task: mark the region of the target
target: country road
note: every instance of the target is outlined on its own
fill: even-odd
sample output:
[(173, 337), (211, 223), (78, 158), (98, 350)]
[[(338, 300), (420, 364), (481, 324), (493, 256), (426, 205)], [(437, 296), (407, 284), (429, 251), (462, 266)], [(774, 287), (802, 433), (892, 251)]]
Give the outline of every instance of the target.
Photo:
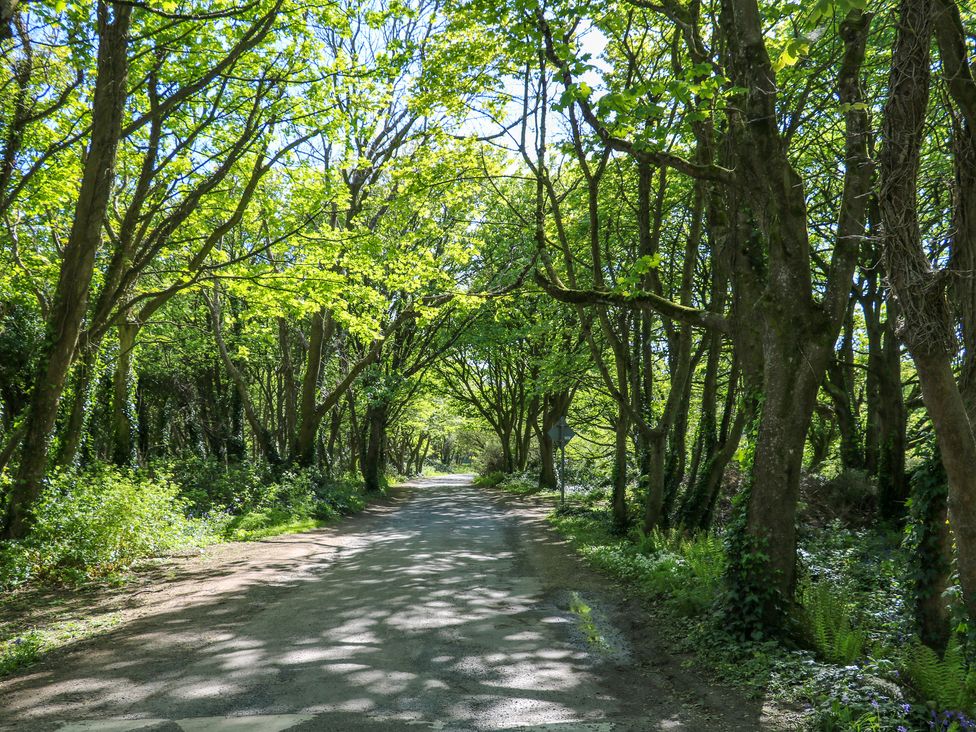
[[(761, 704), (709, 683), (673, 654), (631, 604), (585, 567), (544, 523), (545, 508), (474, 487), (466, 477), (419, 480), (396, 497), (334, 527), (261, 542), (243, 557), (228, 553), (212, 563), (186, 569), (178, 598), (166, 589), (138, 615), (106, 635), (81, 644), (0, 683), (0, 728), (31, 730), (261, 730), (549, 730), (555, 731), (760, 730)], [(589, 619), (578, 611), (582, 603), (592, 608)]]

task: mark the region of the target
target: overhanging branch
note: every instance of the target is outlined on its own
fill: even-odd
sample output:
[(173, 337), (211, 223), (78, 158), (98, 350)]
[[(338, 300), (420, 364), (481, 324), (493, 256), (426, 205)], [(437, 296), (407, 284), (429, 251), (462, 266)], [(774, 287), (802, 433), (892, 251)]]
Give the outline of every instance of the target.
[(610, 291), (572, 289), (551, 281), (540, 272), (536, 270), (534, 277), (537, 284), (550, 296), (560, 301), (577, 305), (610, 305), (650, 309), (667, 318), (695, 327), (719, 331), (726, 334), (730, 333), (730, 322), (723, 316), (706, 310), (684, 306), (663, 297), (647, 291), (636, 291), (631, 294), (617, 293)]

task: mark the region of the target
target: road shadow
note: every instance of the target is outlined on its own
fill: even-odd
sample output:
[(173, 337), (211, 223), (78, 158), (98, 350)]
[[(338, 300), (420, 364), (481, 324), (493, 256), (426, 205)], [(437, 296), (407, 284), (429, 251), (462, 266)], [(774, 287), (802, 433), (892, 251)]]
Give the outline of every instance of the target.
[[(111, 729), (219, 729), (228, 719), (264, 719), (262, 729), (516, 729), (563, 723), (613, 730), (703, 729), (695, 705), (676, 699), (674, 679), (657, 672), (641, 640), (622, 654), (606, 654), (588, 645), (565, 601), (569, 590), (600, 594), (604, 584), (565, 553), (535, 515), (503, 510), (476, 488), (443, 481), (415, 485), (407, 502), (377, 512), (324, 557), (276, 560), (276, 542), (268, 542), (260, 576), (219, 590), (186, 606), (160, 611), (51, 659), (35, 671), (0, 682), (0, 724), (17, 729), (56, 729), (71, 721), (77, 729), (107, 729), (105, 719), (141, 719)], [(710, 729), (759, 729), (759, 704), (743, 702), (734, 725)], [(203, 584), (239, 571), (234, 562), (202, 571), (195, 579)], [(322, 541), (296, 534), (283, 542)], [(728, 698), (695, 702), (710, 709)], [(76, 726), (81, 720), (102, 720), (97, 724)]]

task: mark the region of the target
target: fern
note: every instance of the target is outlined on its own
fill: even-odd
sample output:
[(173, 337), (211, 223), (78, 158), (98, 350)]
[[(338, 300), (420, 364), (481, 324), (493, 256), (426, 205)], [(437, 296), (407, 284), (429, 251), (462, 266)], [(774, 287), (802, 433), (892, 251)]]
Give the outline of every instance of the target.
[(929, 703), (941, 709), (952, 709), (972, 713), (976, 708), (976, 669), (969, 668), (962, 643), (957, 639), (950, 643), (942, 657), (934, 650), (916, 639), (906, 650), (904, 658), (904, 670), (919, 694)]
[(706, 581), (721, 577), (724, 572), (725, 562), (725, 551), (722, 539), (712, 534), (700, 533), (689, 536), (678, 530), (663, 531), (655, 527), (649, 534), (639, 529), (634, 543), (641, 554), (650, 555), (669, 553), (680, 557), (687, 562), (696, 577)]
[(639, 552), (643, 554), (650, 555), (658, 554), (663, 551), (673, 551), (673, 534), (669, 535), (662, 532), (659, 528), (655, 527), (649, 533), (645, 533), (642, 529), (638, 528), (636, 534), (635, 544)]
[(850, 609), (834, 588), (825, 583), (810, 584), (803, 590), (801, 602), (805, 611), (809, 632), (815, 648), (826, 661), (842, 665), (849, 665), (862, 657), (867, 640), (867, 633), (853, 626)]

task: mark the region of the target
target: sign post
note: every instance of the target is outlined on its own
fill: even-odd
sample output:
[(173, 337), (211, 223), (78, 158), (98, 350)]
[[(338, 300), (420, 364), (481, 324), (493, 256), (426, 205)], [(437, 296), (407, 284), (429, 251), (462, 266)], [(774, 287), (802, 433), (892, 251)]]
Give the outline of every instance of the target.
[(547, 433), (555, 445), (559, 447), (561, 452), (559, 480), (560, 488), (560, 504), (564, 506), (565, 500), (565, 447), (576, 433), (569, 425), (565, 417), (561, 417), (556, 423)]

